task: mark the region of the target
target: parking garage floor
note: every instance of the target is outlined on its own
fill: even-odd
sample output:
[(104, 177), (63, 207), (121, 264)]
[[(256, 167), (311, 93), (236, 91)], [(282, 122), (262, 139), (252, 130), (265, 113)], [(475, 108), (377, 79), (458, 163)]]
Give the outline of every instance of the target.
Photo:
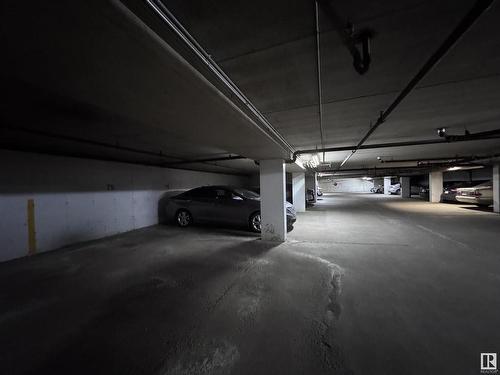
[(500, 352), (500, 216), (468, 206), (436, 204), (393, 196), (354, 194), (327, 195), (300, 217), (286, 244), (264, 243), (248, 232), (223, 228), (156, 226), (38, 256), (0, 264), (0, 365), (4, 374), (360, 374), (461, 374), (480, 373), (480, 352)]

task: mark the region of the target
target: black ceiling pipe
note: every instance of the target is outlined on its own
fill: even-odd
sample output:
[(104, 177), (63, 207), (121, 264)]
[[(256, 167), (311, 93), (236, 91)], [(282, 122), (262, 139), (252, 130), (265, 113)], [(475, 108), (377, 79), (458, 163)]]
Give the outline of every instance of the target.
[(214, 161), (234, 160), (239, 159), (245, 159), (245, 157), (237, 155), (230, 155), (226, 157), (221, 157), (192, 160), (184, 159), (177, 156), (173, 156), (165, 154), (161, 151), (152, 151), (114, 144), (86, 139), (39, 130), (17, 127), (2, 126), (0, 129), (4, 129), (8, 131), (21, 132), (38, 136), (47, 137), (67, 141), (79, 143), (127, 152), (151, 156), (164, 159), (178, 159), (179, 161), (161, 163), (162, 166), (168, 167), (172, 167), (183, 164), (202, 163)]
[(165, 166), (187, 164), (198, 163), (202, 163), (219, 161), (238, 160), (242, 159), (246, 159), (246, 157), (238, 155), (231, 155), (223, 157), (218, 157), (201, 159), (185, 160), (177, 162), (167, 163), (164, 164)]
[(381, 113), (375, 124), (371, 127), (362, 139), (358, 143), (356, 147), (353, 151), (357, 150), (371, 135), (389, 116), (403, 100), (427, 74), (446, 54), (456, 43), (470, 28), (481, 15), (490, 7), (494, 0), (477, 0), (475, 4), (441, 45), (426, 62), (400, 93), (389, 107)]
[[(472, 141), (481, 140), (496, 139), (500, 138), (500, 129), (476, 133), (468, 133), (464, 135), (452, 135), (441, 138), (413, 141), (398, 142), (361, 145), (358, 149), (362, 150), (384, 148), (403, 147), (424, 145), (437, 144)], [(335, 152), (352, 150), (355, 146), (342, 146), (340, 147), (334, 147), (318, 149), (305, 149), (294, 152), (292, 159), (287, 161), (287, 163), (291, 163), (295, 162), (297, 157), (302, 154), (308, 154), (320, 152)]]
[[(386, 176), (392, 174), (401, 174), (405, 173), (418, 172), (423, 173), (423, 172), (432, 170), (436, 168), (446, 168), (451, 165), (455, 165), (455, 163), (428, 163), (428, 164), (413, 166), (387, 167), (380, 168), (376, 167), (366, 168), (358, 168), (344, 169), (340, 171), (333, 169), (328, 169), (317, 171), (320, 173), (332, 173), (336, 176), (352, 177), (358, 175), (364, 175), (379, 176), (375, 173), (380, 173), (380, 176)], [(463, 164), (465, 165), (472, 166), (469, 164)]]
[(426, 158), (404, 159), (395, 159), (385, 160), (381, 158), (379, 159), (380, 163), (396, 163), (413, 162), (417, 162), (448, 161), (457, 163), (460, 162), (467, 162), (486, 159), (493, 158), (500, 156), (500, 154), (493, 154), (489, 155), (481, 155), (457, 156), (442, 157)]
[[(6, 146), (0, 144), (0, 149), (21, 152), (26, 152), (57, 156), (78, 158), (94, 160), (124, 163), (138, 165), (184, 170), (199, 171), (207, 171), (194, 168), (187, 167), (167, 166), (163, 163), (159, 163), (150, 161), (143, 161), (127, 158), (120, 158), (109, 156), (97, 156), (93, 154), (82, 152), (61, 152), (56, 150), (52, 150), (22, 146), (17, 146), (13, 147), (8, 145)], [(224, 168), (227, 170), (219, 171), (210, 170), (209, 173), (237, 175), (240, 176), (244, 176), (247, 174), (237, 172), (233, 170), (229, 171), (226, 169), (234, 169), (229, 167), (214, 165), (207, 165), (210, 166), (220, 168)]]
[(19, 127), (1, 126), (0, 129), (16, 132), (21, 132), (38, 136), (47, 137), (61, 140), (74, 142), (79, 143), (106, 148), (146, 155), (162, 158), (185, 160), (176, 156), (172, 156), (165, 154), (160, 151), (159, 152), (146, 150), (115, 144), (92, 140), (66, 135), (49, 132), (35, 129), (31, 129)]
[[(353, 65), (356, 71), (361, 75), (365, 74), (369, 69), (371, 61), (370, 44), (370, 40), (372, 36), (372, 32), (366, 29), (356, 34), (353, 33), (353, 26), (348, 22), (344, 21), (340, 15), (337, 12), (329, 0), (317, 0), (317, 3), (320, 4), (325, 14), (327, 14), (332, 24), (343, 43), (349, 51), (353, 59)], [(360, 52), (356, 44), (361, 44), (361, 52)]]
[[(490, 7), (494, 0), (477, 0), (474, 5), (441, 45), (426, 62), (386, 110), (381, 112), (375, 124), (373, 124), (365, 135), (354, 148), (350, 149), (352, 153), (350, 156), (358, 150), (378, 127), (387, 120), (389, 116), (403, 100), (427, 74), (446, 54), (456, 43), (470, 28), (481, 15)], [(321, 0), (321, 4), (325, 4), (325, 0)], [(344, 163), (348, 160), (349, 156), (342, 162)]]
[[(371, 168), (360, 168), (344, 169), (340, 171), (333, 169), (326, 169), (317, 172), (322, 173), (333, 173), (337, 176), (351, 176), (355, 175), (355, 173), (359, 172), (359, 175), (363, 175), (370, 174), (370, 172), (377, 172), (381, 173), (381, 176), (387, 175), (388, 171), (398, 171), (399, 173), (403, 173), (400, 171), (418, 171), (427, 170), (431, 169), (430, 166), (408, 166), (406, 167), (401, 167), (379, 168), (375, 167)], [(354, 172), (350, 174), (345, 172)]]
[(470, 139), (472, 140), (476, 138), (481, 139), (485, 139), (499, 135), (500, 135), (500, 129), (495, 129), (493, 130), (480, 132), (471, 134), (470, 132), (466, 131), (464, 135), (445, 135), (444, 138), (449, 141), (459, 141), (462, 139)]
[(459, 162), (467, 160), (471, 160), (469, 159), (473, 157), (458, 157), (454, 156), (456, 157), (444, 157), (428, 158), (406, 159), (393, 159), (389, 160), (379, 159), (380, 164), (395, 163), (408, 163), (413, 162), (420, 163), (418, 162), (439, 161), (450, 161)]

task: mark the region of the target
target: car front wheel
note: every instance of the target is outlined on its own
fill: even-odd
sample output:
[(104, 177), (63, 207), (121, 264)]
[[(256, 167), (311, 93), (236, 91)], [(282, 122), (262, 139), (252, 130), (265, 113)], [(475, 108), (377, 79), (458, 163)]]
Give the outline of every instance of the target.
[(260, 212), (255, 212), (257, 213), (254, 213), (250, 216), (249, 223), (250, 230), (257, 233), (261, 231), (261, 216)]
[(176, 223), (181, 227), (186, 227), (193, 223), (192, 222), (192, 217), (190, 213), (186, 210), (179, 210), (176, 215)]

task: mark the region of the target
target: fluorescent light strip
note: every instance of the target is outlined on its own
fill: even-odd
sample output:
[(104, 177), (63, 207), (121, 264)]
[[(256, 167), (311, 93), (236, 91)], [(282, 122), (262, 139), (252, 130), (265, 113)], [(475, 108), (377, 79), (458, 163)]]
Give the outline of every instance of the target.
[(341, 168), (352, 156), (355, 152), (356, 151), (352, 151), (342, 162), (340, 165)]

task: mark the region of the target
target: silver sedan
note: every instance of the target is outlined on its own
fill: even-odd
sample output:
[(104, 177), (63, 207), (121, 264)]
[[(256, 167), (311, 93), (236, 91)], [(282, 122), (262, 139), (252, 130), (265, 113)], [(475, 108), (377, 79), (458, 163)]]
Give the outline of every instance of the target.
[[(194, 222), (216, 222), (224, 224), (241, 225), (248, 226), (253, 232), (261, 232), (260, 196), (256, 193), (246, 189), (227, 186), (203, 186), (185, 192), (169, 199), (166, 208), (166, 212), (167, 218), (173, 219), (179, 226), (184, 227), (188, 226)], [(288, 230), (291, 230), (296, 219), (296, 213), (294, 207), (289, 203), (285, 201), (286, 207), (287, 224)]]

